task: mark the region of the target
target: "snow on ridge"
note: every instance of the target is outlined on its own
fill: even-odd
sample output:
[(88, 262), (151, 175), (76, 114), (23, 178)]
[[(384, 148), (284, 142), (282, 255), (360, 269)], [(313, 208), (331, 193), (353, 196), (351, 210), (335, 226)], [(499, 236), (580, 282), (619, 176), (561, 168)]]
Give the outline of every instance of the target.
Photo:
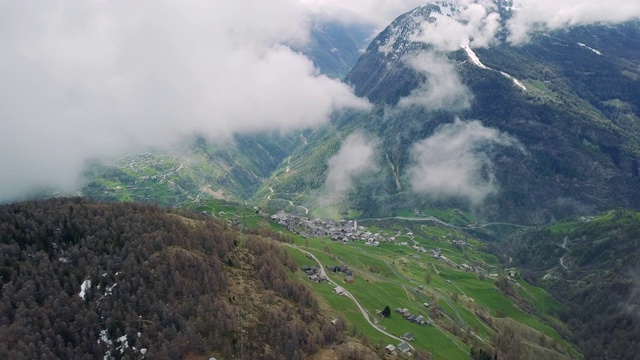
[(519, 87), (524, 91), (525, 91), (526, 93), (527, 89), (523, 83), (514, 77), (502, 71), (499, 71), (502, 75), (509, 79), (513, 81), (515, 85)]
[(81, 287), (81, 291), (79, 294), (80, 297), (84, 300), (86, 300), (86, 291), (90, 289), (91, 287), (91, 280), (86, 280), (82, 283)]
[(585, 48), (593, 52), (598, 55), (602, 55), (603, 54), (599, 51), (586, 45), (586, 44), (578, 42), (577, 44), (581, 47)]
[(470, 48), (468, 44), (466, 45), (461, 45), (461, 46), (465, 51), (472, 62), (480, 68), (490, 70), (490, 68), (483, 64), (475, 52)]
[(120, 337), (116, 340), (122, 344), (120, 346), (116, 347), (116, 350), (119, 350), (121, 354), (124, 353), (125, 349), (129, 348), (128, 347), (128, 342), (127, 337), (128, 336), (124, 335)]
[(111, 295), (112, 293), (113, 287), (114, 289), (117, 284), (117, 282), (115, 283), (111, 286), (106, 288), (105, 295)]
[(439, 3), (435, 3), (439, 6), (440, 10), (440, 13), (445, 16), (451, 17), (455, 14), (453, 14), (452, 4), (447, 3), (443, 3), (437, 2)]
[(498, 72), (507, 78), (513, 81), (514, 84), (526, 92), (528, 90), (523, 83), (514, 77), (509, 74), (505, 72), (496, 70), (486, 66), (482, 63), (477, 55), (469, 46), (468, 44), (464, 44), (460, 46), (465, 50), (465, 51), (472, 62), (477, 66), (483, 69), (487, 70), (496, 71)]
[[(108, 346), (109, 349), (106, 350), (102, 360), (110, 360), (115, 358), (112, 354), (112, 350), (118, 351), (122, 354), (124, 354), (125, 350), (131, 346), (128, 343), (127, 335), (123, 335), (119, 337), (115, 340), (110, 340), (106, 329), (104, 329), (99, 332), (98, 344), (102, 342), (103, 343)], [(138, 352), (143, 355), (142, 359), (146, 358), (147, 348), (136, 349), (135, 347), (131, 347), (134, 352)], [(138, 332), (137, 334), (139, 338), (142, 333)], [(114, 345), (118, 345), (114, 349), (112, 348)]]

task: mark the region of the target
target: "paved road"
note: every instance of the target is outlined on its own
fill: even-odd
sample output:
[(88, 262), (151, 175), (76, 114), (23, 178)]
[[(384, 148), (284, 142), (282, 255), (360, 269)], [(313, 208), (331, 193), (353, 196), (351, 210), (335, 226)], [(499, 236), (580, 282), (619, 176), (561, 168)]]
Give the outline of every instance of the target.
[(568, 236), (568, 235), (564, 238), (562, 246), (561, 244), (560, 247), (567, 251), (566, 252), (560, 259), (560, 264), (565, 270), (569, 270), (567, 266), (564, 263), (564, 259), (569, 252), (569, 250), (567, 246)]
[[(361, 312), (364, 317), (371, 326), (376, 330), (381, 333), (398, 341), (402, 342), (406, 342), (406, 341), (379, 328), (376, 324), (371, 321), (368, 314), (353, 295), (345, 289), (344, 293), (348, 298), (352, 299)], [(289, 244), (284, 244), (290, 247), (294, 248), (312, 257), (318, 264), (320, 268), (321, 274), (326, 276), (325, 268), (316, 256), (311, 253), (297, 247), (297, 246)], [(327, 275), (328, 282), (337, 287), (339, 286), (343, 287), (331, 279)], [(415, 351), (415, 348), (410, 344), (411, 349)]]
[[(467, 326), (464, 320), (450, 301), (444, 296), (440, 293), (433, 287), (433, 291), (437, 293), (442, 300), (446, 302), (456, 315), (458, 319), (461, 326)], [(397, 273), (391, 264), (385, 260), (384, 261), (388, 266), (393, 273), (398, 277), (408, 282), (412, 283), (417, 284), (416, 282), (409, 279)], [(426, 300), (429, 301), (423, 293), (419, 292), (415, 292)], [(454, 321), (456, 320), (448, 313), (442, 309), (443, 312), (448, 315)], [(405, 287), (401, 284), (397, 284), (399, 285)]]
[(394, 216), (392, 217), (375, 218), (357, 219), (360, 221), (376, 221), (396, 219), (396, 220), (417, 221), (428, 221), (435, 222), (441, 225), (457, 229), (470, 229), (481, 228), (489, 226), (500, 225), (505, 225), (526, 228), (531, 227), (525, 225), (506, 223), (497, 222), (478, 225), (458, 226), (448, 223), (437, 218), (433, 216), (423, 217), (406, 217)]

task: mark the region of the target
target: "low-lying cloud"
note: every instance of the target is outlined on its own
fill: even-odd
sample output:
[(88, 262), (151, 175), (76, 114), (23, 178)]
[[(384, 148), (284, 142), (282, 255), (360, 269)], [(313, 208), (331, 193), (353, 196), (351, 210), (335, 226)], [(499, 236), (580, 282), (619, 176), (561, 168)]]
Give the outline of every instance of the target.
[[(513, 16), (505, 22), (509, 41), (515, 44), (526, 42), (532, 32), (540, 30), (544, 31), (562, 29), (574, 26), (601, 23), (614, 24), (640, 18), (640, 2), (629, 0), (514, 0), (512, 8)], [(453, 0), (438, 3), (444, 14), (431, 14), (436, 21), (424, 22), (416, 33), (413, 40), (433, 45), (440, 51), (454, 51), (459, 49), (461, 45), (468, 44), (473, 48), (486, 47), (497, 41), (496, 36), (502, 28), (501, 18), (497, 10), (496, 0)], [(426, 2), (418, 0), (299, 0), (307, 7), (316, 10), (321, 10), (341, 18), (346, 21), (366, 21), (374, 24), (380, 29), (384, 28), (400, 15)], [(455, 6), (454, 17), (448, 17), (450, 3)], [(344, 10), (358, 16), (350, 19)]]
[(347, 85), (319, 74), (309, 59), (291, 50), (287, 45), (304, 44), (308, 34), (308, 8), (296, 0), (210, 2), (190, 1), (91, 2), (70, 0), (53, 2), (35, 6), (27, 2), (1, 2), (0, 7), (0, 95), (0, 165), (0, 200), (12, 198), (33, 186), (50, 185), (68, 190), (74, 186), (85, 160), (140, 146), (160, 147), (178, 141), (182, 136), (197, 133), (212, 139), (224, 139), (241, 132), (285, 131), (324, 125), (333, 110), (347, 108), (368, 109), (368, 102), (355, 96)]
[(516, 0), (514, 4), (514, 15), (508, 22), (507, 26), (510, 34), (508, 40), (516, 45), (527, 41), (531, 32), (542, 30), (547, 31), (567, 28), (575, 26), (599, 23), (607, 23), (614, 24), (640, 18), (640, 2), (625, 0)]
[(443, 14), (432, 12), (431, 17), (436, 21), (427, 21), (423, 22), (417, 32), (412, 36), (411, 40), (431, 45), (437, 50), (447, 52), (459, 50), (462, 45), (468, 45), (475, 48), (488, 46), (495, 41), (495, 37), (500, 27), (500, 16), (495, 5), (489, 1), (483, 1), (477, 2), (469, 0), (460, 0), (454, 10), (447, 4), (440, 5)]
[[(345, 108), (368, 109), (370, 104), (355, 96), (347, 85), (319, 74), (309, 59), (289, 49), (290, 45), (300, 46), (306, 42), (309, 34), (308, 10), (346, 9), (335, 13), (344, 21), (371, 22), (382, 28), (398, 16), (424, 2), (419, 0), (317, 0), (157, 1), (144, 0), (135, 2), (61, 0), (37, 5), (21, 1), (0, 2), (0, 139), (0, 201), (14, 197), (35, 185), (50, 185), (68, 189), (74, 186), (85, 160), (140, 146), (158, 147), (179, 140), (182, 136), (197, 133), (212, 139), (223, 139), (240, 132), (287, 131), (326, 124), (332, 111)], [(513, 16), (504, 29), (496, 28), (499, 19), (492, 1), (456, 0), (455, 4), (461, 13), (461, 22), (441, 17), (433, 24), (425, 23), (416, 35), (417, 40), (433, 44), (440, 51), (456, 50), (467, 41), (471, 47), (491, 46), (499, 30), (508, 30), (510, 42), (519, 44), (527, 40), (532, 31), (557, 29), (595, 23), (617, 23), (640, 17), (640, 2), (624, 0), (515, 0)], [(465, 107), (470, 98), (455, 77), (435, 70), (438, 66), (451, 70), (434, 58), (428, 63), (416, 56), (414, 66), (428, 76), (427, 83), (402, 101), (404, 105), (419, 104), (436, 109), (440, 107)], [(348, 11), (358, 15), (349, 18)]]
[[(424, 0), (299, 0), (304, 4), (314, 10), (319, 11), (324, 11), (339, 17), (345, 21), (360, 21), (364, 20), (377, 27), (379, 32), (391, 23), (398, 16), (424, 3)], [(348, 13), (358, 16), (349, 17)]]
[(417, 105), (429, 110), (461, 110), (469, 107), (472, 97), (471, 93), (468, 89), (462, 82), (454, 66), (445, 58), (431, 51), (405, 58), (405, 62), (416, 71), (426, 77), (425, 82), (412, 91), (408, 96), (400, 99), (398, 103), (399, 108)]
[(484, 127), (480, 121), (464, 122), (457, 119), (454, 123), (440, 126), (432, 136), (414, 144), (410, 151), (411, 163), (407, 170), (407, 174), (413, 191), (438, 197), (456, 197), (465, 198), (473, 204), (478, 204), (489, 195), (496, 192), (498, 188), (494, 174), (492, 161), (490, 156), (492, 149), (496, 146), (515, 146), (522, 149), (517, 140), (510, 136), (495, 129)]
[(378, 169), (375, 160), (376, 149), (378, 146), (378, 140), (374, 139), (368, 138), (363, 134), (358, 132), (350, 135), (343, 141), (339, 150), (328, 162), (329, 167), (326, 182), (327, 190), (336, 194), (344, 194), (352, 187), (354, 179), (361, 175)]

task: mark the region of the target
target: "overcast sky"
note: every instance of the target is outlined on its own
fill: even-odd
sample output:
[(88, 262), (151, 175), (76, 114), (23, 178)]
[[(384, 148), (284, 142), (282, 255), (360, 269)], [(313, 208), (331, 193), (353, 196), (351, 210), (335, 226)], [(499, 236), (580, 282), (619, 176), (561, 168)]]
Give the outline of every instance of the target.
[[(37, 185), (49, 185), (71, 190), (85, 161), (89, 157), (101, 157), (142, 146), (161, 146), (179, 141), (182, 136), (198, 132), (215, 141), (227, 138), (232, 134), (256, 131), (291, 131), (326, 124), (333, 110), (347, 108), (368, 109), (368, 102), (355, 96), (347, 85), (319, 74), (309, 59), (290, 50), (289, 45), (305, 44), (309, 32), (308, 11), (321, 11), (338, 16), (345, 21), (369, 21), (381, 29), (396, 17), (423, 2), (411, 0), (296, 0), (171, 1), (165, 0), (115, 1), (64, 0), (39, 2), (0, 0), (0, 200), (9, 199)], [(522, 9), (510, 26), (513, 42), (525, 41), (531, 29), (546, 28), (552, 29), (598, 21), (622, 21), (640, 14), (640, 2), (624, 0), (530, 0), (520, 0), (517, 8)], [(446, 27), (476, 38), (477, 46), (490, 46), (496, 20), (489, 5), (483, 10), (471, 5), (469, 0), (457, 0), (475, 29), (450, 23)]]

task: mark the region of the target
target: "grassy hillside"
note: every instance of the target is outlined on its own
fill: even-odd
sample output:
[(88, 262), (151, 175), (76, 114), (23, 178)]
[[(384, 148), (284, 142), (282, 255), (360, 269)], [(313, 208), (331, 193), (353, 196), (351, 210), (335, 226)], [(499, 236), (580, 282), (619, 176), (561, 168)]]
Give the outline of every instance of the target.
[[(573, 338), (571, 332), (557, 317), (566, 309), (545, 291), (521, 279), (521, 269), (515, 269), (515, 276), (510, 276), (507, 270), (485, 245), (471, 234), (473, 217), (459, 211), (436, 211), (425, 216), (440, 216), (448, 221), (460, 223), (458, 228), (424, 220), (410, 213), (405, 213), (407, 220), (396, 218), (361, 220), (357, 223), (371, 233), (394, 241), (380, 242), (378, 246), (367, 246), (364, 241), (356, 241), (345, 244), (323, 237), (310, 236), (308, 229), (303, 226), (286, 227), (269, 220), (266, 213), (229, 203), (210, 201), (205, 204), (195, 205), (191, 209), (250, 228), (281, 232), (290, 244), (287, 248), (290, 255), (296, 260), (298, 267), (316, 265), (316, 261), (307, 256), (307, 252), (313, 254), (324, 266), (345, 265), (353, 272), (354, 283), (345, 282), (345, 273), (327, 272), (329, 278), (350, 292), (366, 312), (375, 327), (367, 321), (354, 301), (334, 293), (335, 284), (310, 281), (309, 276), (300, 270), (295, 272), (295, 278), (309, 286), (320, 301), (320, 306), (334, 318), (345, 318), (347, 333), (373, 345), (381, 355), (387, 344), (397, 345), (399, 341), (378, 331), (377, 326), (398, 338), (410, 331), (416, 339), (410, 343), (417, 349), (430, 352), (435, 359), (467, 359), (472, 349), (498, 354), (500, 358), (547, 358), (552, 359), (581, 358), (580, 354), (568, 340)], [(394, 312), (397, 308), (408, 309), (413, 315), (422, 315), (430, 325), (419, 325), (406, 320), (402, 315)], [(387, 306), (393, 311), (388, 319), (377, 313)], [(448, 259), (434, 258), (432, 251), (437, 251)]]
[(85, 195), (99, 200), (116, 201), (132, 201), (174, 206), (183, 206), (189, 203), (197, 202), (201, 198), (213, 198), (240, 201), (248, 200), (254, 194), (265, 178), (269, 177), (293, 149), (304, 142), (298, 134), (285, 137), (273, 135), (258, 135), (254, 136), (238, 136), (224, 144), (213, 144), (200, 137), (185, 144), (184, 148), (171, 151), (156, 151), (133, 153), (109, 163), (96, 163), (89, 166), (85, 173), (87, 183), (82, 190)]
[(527, 278), (548, 290), (565, 305), (564, 310), (560, 312), (560, 318), (567, 323), (579, 339), (581, 347), (588, 358), (636, 358), (639, 350), (635, 340), (640, 327), (640, 322), (637, 316), (638, 302), (638, 256), (640, 228), (640, 213), (618, 210), (595, 216), (583, 217), (558, 223), (548, 227), (526, 231), (504, 242), (503, 248), (508, 249), (513, 256), (514, 262), (523, 267)]
[[(462, 82), (473, 95), (469, 108), (460, 110), (435, 110), (419, 107), (394, 108), (400, 98), (409, 95), (426, 77), (407, 66), (402, 57), (431, 50), (428, 46), (408, 40), (413, 14), (401, 17), (375, 39), (346, 78), (358, 95), (366, 97), (375, 105), (371, 112), (360, 114), (348, 113), (335, 116), (331, 129), (309, 143), (305, 149), (292, 154), (290, 160), (295, 171), (284, 174), (284, 166), (261, 187), (255, 199), (262, 202), (272, 188), (277, 193), (292, 194), (284, 198), (309, 208), (317, 208), (317, 199), (326, 197), (323, 186), (327, 173), (327, 161), (339, 149), (339, 141), (354, 131), (362, 131), (381, 139), (376, 160), (379, 171), (373, 175), (356, 181), (350, 192), (336, 202), (333, 212), (343, 216), (350, 211), (379, 216), (399, 213), (404, 208), (420, 207), (471, 208), (463, 199), (411, 193), (406, 171), (411, 162), (410, 150), (413, 144), (431, 136), (439, 125), (452, 123), (456, 117), (466, 120), (480, 120), (484, 126), (496, 129), (517, 139), (524, 151), (509, 147), (497, 147), (486, 151), (499, 190), (474, 211), (484, 219), (543, 225), (557, 219), (595, 212), (614, 207), (634, 207), (640, 204), (638, 158), (640, 154), (640, 129), (637, 125), (640, 94), (640, 62), (639, 23), (633, 22), (613, 27), (600, 26), (578, 27), (570, 31), (535, 35), (530, 43), (517, 47), (503, 44), (477, 50), (480, 61), (497, 71), (483, 69), (473, 64), (463, 50), (443, 54), (454, 67)], [(504, 71), (523, 82), (526, 92), (499, 72)], [(384, 46), (391, 46), (392, 51), (384, 52), (379, 49)]]
[(172, 359), (245, 358), (290, 359), (308, 358), (312, 355), (349, 358), (354, 348), (359, 355), (372, 357), (373, 349), (350, 340), (342, 322), (332, 324), (307, 286), (295, 281), (296, 261), (276, 244), (282, 237), (273, 232), (259, 234), (242, 231), (228, 223), (188, 212), (169, 212), (154, 206), (135, 204), (103, 204), (81, 199), (61, 199), (0, 205), (0, 358), (7, 359), (105, 358)]

